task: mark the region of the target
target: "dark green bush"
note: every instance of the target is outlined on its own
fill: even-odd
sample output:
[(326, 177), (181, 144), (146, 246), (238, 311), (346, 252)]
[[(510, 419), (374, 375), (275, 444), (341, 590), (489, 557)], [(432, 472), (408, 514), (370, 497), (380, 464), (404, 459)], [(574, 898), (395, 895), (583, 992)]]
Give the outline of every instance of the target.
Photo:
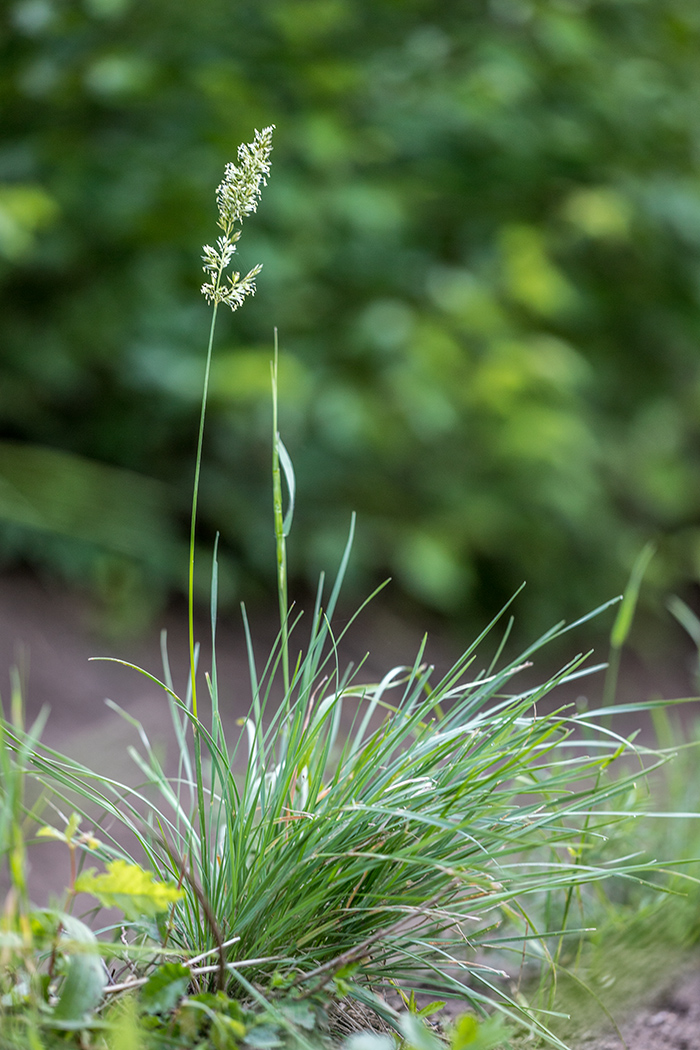
[[(179, 587), (177, 537), (185, 532), (207, 313), (197, 298), (199, 252), (216, 211), (210, 188), (251, 129), (275, 122), (275, 179), (247, 232), (240, 267), (263, 261), (260, 298), (229, 322), (217, 347), (201, 499), (204, 529), (221, 529), (230, 598), (256, 578), (272, 547), (265, 487), (272, 326), (281, 330), (284, 434), (304, 486), (293, 574), (306, 579), (342, 544), (351, 508), (361, 517), (355, 583), (389, 573), (412, 598), (458, 619), (491, 610), (526, 577), (521, 615), (548, 623), (620, 590), (634, 556), (650, 535), (662, 541), (651, 572), (658, 588), (700, 572), (698, 424), (700, 401), (700, 184), (697, 179), (700, 21), (696, 0), (445, 0), (244, 0), (193, 5), (182, 0), (18, 0), (2, 14), (0, 93), (4, 118), (0, 154), (0, 418), (7, 445), (0, 449), (0, 506), (4, 556), (46, 560), (108, 579), (138, 573)], [(17, 443), (61, 451), (119, 469), (105, 481), (138, 527), (142, 489), (148, 520), (142, 539), (125, 551), (98, 519), (113, 512), (86, 489), (69, 519), (43, 481), (50, 467), (16, 484)], [(82, 460), (63, 459), (68, 476), (90, 470)]]

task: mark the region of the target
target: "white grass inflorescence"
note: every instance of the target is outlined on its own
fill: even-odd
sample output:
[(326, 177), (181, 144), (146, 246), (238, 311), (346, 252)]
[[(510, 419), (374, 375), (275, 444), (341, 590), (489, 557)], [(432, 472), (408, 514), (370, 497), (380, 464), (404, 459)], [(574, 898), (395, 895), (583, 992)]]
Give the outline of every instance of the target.
[(202, 287), (202, 292), (211, 304), (224, 303), (234, 310), (239, 307), (247, 296), (255, 293), (255, 279), (261, 269), (261, 264), (256, 265), (243, 278), (235, 271), (226, 278), (225, 274), (236, 250), (241, 231), (235, 227), (248, 215), (256, 211), (262, 188), (270, 171), (270, 158), (274, 126), (270, 125), (261, 131), (256, 131), (253, 143), (241, 144), (238, 150), (238, 164), (231, 162), (226, 165), (224, 177), (216, 192), (219, 215), (218, 224), (223, 232), (218, 238), (216, 248), (209, 245), (203, 247), (204, 270), (210, 278)]

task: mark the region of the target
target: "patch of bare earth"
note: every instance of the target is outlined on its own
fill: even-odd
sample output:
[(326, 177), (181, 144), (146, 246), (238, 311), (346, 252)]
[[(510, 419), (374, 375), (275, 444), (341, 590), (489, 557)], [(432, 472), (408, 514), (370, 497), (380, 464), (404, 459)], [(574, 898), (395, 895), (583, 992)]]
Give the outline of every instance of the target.
[(630, 1012), (619, 1024), (619, 1033), (614, 1032), (612, 1028), (584, 1033), (571, 1044), (574, 1050), (661, 1050), (700, 1050), (700, 969), (680, 974), (660, 990), (655, 990), (657, 975), (654, 971), (654, 961), (652, 957), (649, 961), (649, 979), (650, 991), (649, 1000)]

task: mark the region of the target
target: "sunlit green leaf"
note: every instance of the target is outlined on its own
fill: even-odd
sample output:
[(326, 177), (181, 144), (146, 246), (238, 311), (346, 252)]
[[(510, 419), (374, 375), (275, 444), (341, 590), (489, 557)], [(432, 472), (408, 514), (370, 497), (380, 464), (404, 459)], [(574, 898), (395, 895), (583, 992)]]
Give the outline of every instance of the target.
[(94, 868), (86, 870), (76, 880), (75, 893), (85, 892), (97, 897), (105, 907), (120, 907), (128, 919), (152, 917), (166, 910), (182, 897), (182, 891), (171, 885), (155, 879), (152, 873), (144, 870), (137, 865), (121, 860), (115, 860), (107, 864), (107, 873), (96, 874)]

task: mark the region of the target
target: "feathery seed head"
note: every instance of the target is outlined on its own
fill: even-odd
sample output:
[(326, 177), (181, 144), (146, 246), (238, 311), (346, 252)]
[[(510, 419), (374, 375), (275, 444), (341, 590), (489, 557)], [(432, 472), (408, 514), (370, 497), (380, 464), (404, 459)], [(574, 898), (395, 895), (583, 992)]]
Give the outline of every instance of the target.
[(270, 171), (269, 159), (272, 148), (272, 125), (261, 131), (256, 131), (253, 143), (239, 145), (238, 153), (238, 165), (231, 162), (226, 165), (224, 178), (217, 190), (217, 199), (220, 217), (219, 224), (225, 232), (236, 222), (241, 222), (246, 215), (256, 211), (262, 185), (266, 185), (266, 178)]
[(256, 130), (253, 143), (239, 145), (237, 165), (232, 162), (226, 165), (224, 177), (216, 192), (219, 215), (218, 224), (223, 233), (217, 240), (216, 249), (209, 245), (203, 247), (203, 269), (210, 279), (202, 287), (202, 292), (210, 303), (224, 303), (234, 310), (240, 306), (247, 295), (255, 293), (255, 278), (260, 271), (262, 265), (257, 265), (242, 279), (238, 273), (233, 273), (224, 279), (224, 273), (232, 259), (241, 230), (234, 229), (236, 223), (242, 223), (245, 216), (256, 211), (261, 192), (261, 187), (265, 185), (270, 171), (270, 157), (274, 124), (260, 131)]

